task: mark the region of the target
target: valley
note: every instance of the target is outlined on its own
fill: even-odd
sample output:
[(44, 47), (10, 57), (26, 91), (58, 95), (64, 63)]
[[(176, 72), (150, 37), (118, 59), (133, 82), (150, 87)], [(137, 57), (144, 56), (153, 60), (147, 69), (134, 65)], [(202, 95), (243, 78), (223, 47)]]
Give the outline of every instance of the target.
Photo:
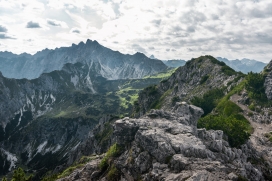
[[(177, 68), (168, 68), (159, 60), (148, 58), (144, 55), (138, 53), (132, 56), (133, 64), (121, 63), (115, 68), (108, 62), (120, 60), (115, 58), (109, 59), (104, 53), (111, 51), (102, 48), (94, 42), (88, 40), (86, 44), (72, 45), (75, 50), (82, 51), (87, 47), (95, 51), (102, 49), (101, 53), (91, 54), (91, 58), (82, 61), (71, 56), (61, 69), (51, 70), (40, 69), (41, 75), (33, 79), (24, 79), (7, 78), (0, 74), (0, 111), (1, 127), (0, 174), (11, 178), (13, 170), (21, 166), (28, 175), (32, 174), (34, 180), (87, 180), (91, 178), (95, 180), (139, 180), (176, 180), (200, 178), (205, 180), (235, 180), (239, 179), (260, 180), (268, 180), (272, 178), (270, 173), (271, 163), (271, 122), (270, 79), (271, 75), (270, 64), (260, 73), (251, 73), (245, 74), (237, 72), (222, 62), (209, 55), (191, 59), (182, 66)], [(50, 51), (52, 55), (58, 53), (58, 49)], [(5, 56), (9, 59), (15, 56)], [(103, 54), (104, 62), (100, 59)]]
[(1, 152), (0, 156), (1, 174), (4, 175), (11, 172), (15, 167), (20, 165), (31, 173), (35, 174), (35, 179), (39, 180), (42, 175), (60, 165), (66, 163), (68, 157), (68, 153), (77, 148), (81, 142), (85, 141), (90, 130), (94, 129), (101, 119), (105, 119), (108, 115), (122, 117), (132, 114), (134, 102), (137, 100), (139, 91), (149, 85), (156, 84), (170, 76), (173, 70), (169, 68), (163, 68), (159, 74), (151, 74), (148, 76), (141, 78), (126, 77), (126, 79), (111, 80), (104, 77), (99, 74), (98, 63), (90, 64), (76, 63), (66, 63), (61, 70), (55, 70), (49, 73), (44, 73), (37, 78), (29, 80), (27, 79), (21, 79), (7, 78), (2, 75), (0, 76), (1, 104), (0, 102), (1, 112), (0, 110), (1, 126), (0, 130)]

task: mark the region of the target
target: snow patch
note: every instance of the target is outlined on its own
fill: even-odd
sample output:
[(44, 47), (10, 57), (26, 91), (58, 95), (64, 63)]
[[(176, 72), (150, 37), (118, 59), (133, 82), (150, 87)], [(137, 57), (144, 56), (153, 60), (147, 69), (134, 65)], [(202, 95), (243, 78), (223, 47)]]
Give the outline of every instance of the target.
[(20, 109), (20, 115), (17, 126), (19, 126), (21, 121), (21, 117), (23, 116), (23, 111), (24, 110)]
[(14, 168), (17, 166), (15, 165), (18, 160), (16, 156), (13, 154), (1, 148), (1, 150), (7, 157), (7, 161), (11, 162), (10, 163), (9, 171), (13, 170), (11, 169)]
[(47, 144), (47, 141), (44, 142), (37, 147), (37, 153), (36, 154), (41, 152)]
[[(32, 112), (36, 111), (35, 110), (35, 107), (32, 103), (30, 99), (26, 96), (27, 105), (30, 107)], [(31, 96), (32, 101), (33, 101), (33, 97)]]
[(77, 75), (74, 76), (76, 77), (71, 76), (71, 81), (74, 85), (75, 88), (78, 83), (79, 79)]
[(71, 150), (73, 151), (79, 146), (81, 142), (78, 142), (78, 144), (74, 146)]
[(51, 93), (50, 95), (50, 99), (51, 98), (53, 104), (56, 100), (56, 99)]
[(92, 63), (89, 67), (89, 70), (87, 76), (85, 77), (87, 81), (86, 82), (88, 87), (91, 89), (92, 93), (96, 93), (96, 91), (94, 90), (92, 82), (90, 76), (89, 76), (91, 69)]
[(58, 144), (54, 150), (51, 152), (54, 153), (61, 149), (61, 145)]

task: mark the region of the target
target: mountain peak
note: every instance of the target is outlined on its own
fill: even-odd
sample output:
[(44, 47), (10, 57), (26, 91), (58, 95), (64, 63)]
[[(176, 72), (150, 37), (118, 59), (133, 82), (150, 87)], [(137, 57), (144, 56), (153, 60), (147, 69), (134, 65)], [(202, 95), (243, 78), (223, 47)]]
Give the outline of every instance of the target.
[(138, 52), (137, 51), (134, 55), (137, 57), (147, 57), (144, 53)]
[(86, 44), (82, 41), (77, 45), (80, 46), (84, 46)]
[(209, 63), (215, 64), (221, 66), (225, 66), (227, 65), (223, 62), (218, 60), (212, 56), (210, 55), (204, 55), (206, 56), (201, 56), (197, 58), (193, 58), (189, 61), (186, 62), (186, 64), (189, 63), (187, 64), (191, 64), (191, 62), (197, 63), (201, 63), (201, 64), (206, 61), (208, 60), (211, 62)]
[(157, 59), (153, 54), (148, 58), (153, 59)]
[(93, 41), (89, 39), (87, 39), (86, 44), (86, 46), (101, 46), (98, 41), (94, 40)]
[[(85, 42), (81, 42), (77, 45), (73, 44), (69, 47), (63, 47), (53, 50), (45, 49), (33, 55), (28, 56), (18, 63), (18, 58), (16, 58), (12, 61), (8, 61), (7, 58), (0, 62), (0, 71), (2, 71), (3, 75), (10, 78), (26, 78), (31, 79), (39, 77), (43, 73), (47, 73), (56, 70), (61, 70), (65, 63), (74, 63), (78, 62), (85, 63), (92, 66), (95, 61), (96, 65), (93, 71), (105, 78), (111, 80), (115, 79), (140, 78), (150, 74), (158, 73), (158, 72), (166, 70), (167, 67), (161, 62), (156, 60), (149, 59), (142, 53), (138, 52), (134, 55), (129, 56), (129, 57), (116, 51), (114, 51), (99, 44), (96, 40), (91, 40), (89, 39)], [(19, 56), (11, 54), (12, 56), (17, 57)], [(142, 60), (149, 60), (142, 63)], [(13, 68), (15, 64), (17, 67)]]

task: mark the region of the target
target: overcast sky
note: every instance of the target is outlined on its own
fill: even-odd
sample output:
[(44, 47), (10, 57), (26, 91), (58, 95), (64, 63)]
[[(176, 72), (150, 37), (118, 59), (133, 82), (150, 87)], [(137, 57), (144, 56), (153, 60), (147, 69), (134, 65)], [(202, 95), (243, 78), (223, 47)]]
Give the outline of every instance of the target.
[(159, 59), (189, 59), (206, 54), (234, 59), (249, 58), (267, 62), (272, 59), (272, 0), (266, 0), (146, 0), (50, 0), (16, 0), (0, 0), (0, 51), (10, 51), (14, 53), (18, 53), (27, 52), (32, 54), (45, 48), (53, 49), (57, 47), (66, 46), (71, 46), (72, 43), (86, 42), (87, 39), (96, 40), (104, 46), (125, 53), (133, 54), (138, 51), (144, 53), (148, 56), (152, 54)]

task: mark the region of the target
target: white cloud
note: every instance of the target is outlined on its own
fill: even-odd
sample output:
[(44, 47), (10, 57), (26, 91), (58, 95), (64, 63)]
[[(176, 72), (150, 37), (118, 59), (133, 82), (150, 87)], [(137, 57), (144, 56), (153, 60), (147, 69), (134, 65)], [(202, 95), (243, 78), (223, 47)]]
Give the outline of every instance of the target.
[[(94, 0), (79, 1), (73, 0), (52, 0), (44, 1), (24, 0), (20, 1), (12, 0), (2, 0), (0, 3), (0, 21), (2, 26), (7, 27), (9, 35), (2, 35), (0, 50), (7, 50), (18, 53), (23, 52), (34, 52), (47, 47), (52, 48), (59, 46), (65, 46), (84, 41), (88, 38), (95, 39), (105, 46), (126, 53), (134, 54), (137, 50), (149, 55), (154, 54), (156, 58), (165, 59), (188, 59), (199, 56), (202, 54), (210, 54), (216, 56), (223, 56), (229, 58), (253, 58), (264, 61), (269, 61), (272, 56), (272, 12), (272, 4), (271, 0), (261, 0), (257, 1), (249, 0), (211, 0), (207, 1), (201, 0), (151, 0), (147, 1), (143, 0), (136, 1), (124, 0), (106, 0), (108, 1)], [(29, 29), (25, 28), (26, 23), (31, 21), (38, 23), (42, 28)], [(5, 38), (7, 37), (16, 37), (16, 39)], [(24, 41), (30, 39), (34, 41)]]
[(47, 24), (53, 26), (61, 27), (64, 28), (68, 28), (67, 24), (63, 21), (59, 21), (54, 19), (47, 19)]

